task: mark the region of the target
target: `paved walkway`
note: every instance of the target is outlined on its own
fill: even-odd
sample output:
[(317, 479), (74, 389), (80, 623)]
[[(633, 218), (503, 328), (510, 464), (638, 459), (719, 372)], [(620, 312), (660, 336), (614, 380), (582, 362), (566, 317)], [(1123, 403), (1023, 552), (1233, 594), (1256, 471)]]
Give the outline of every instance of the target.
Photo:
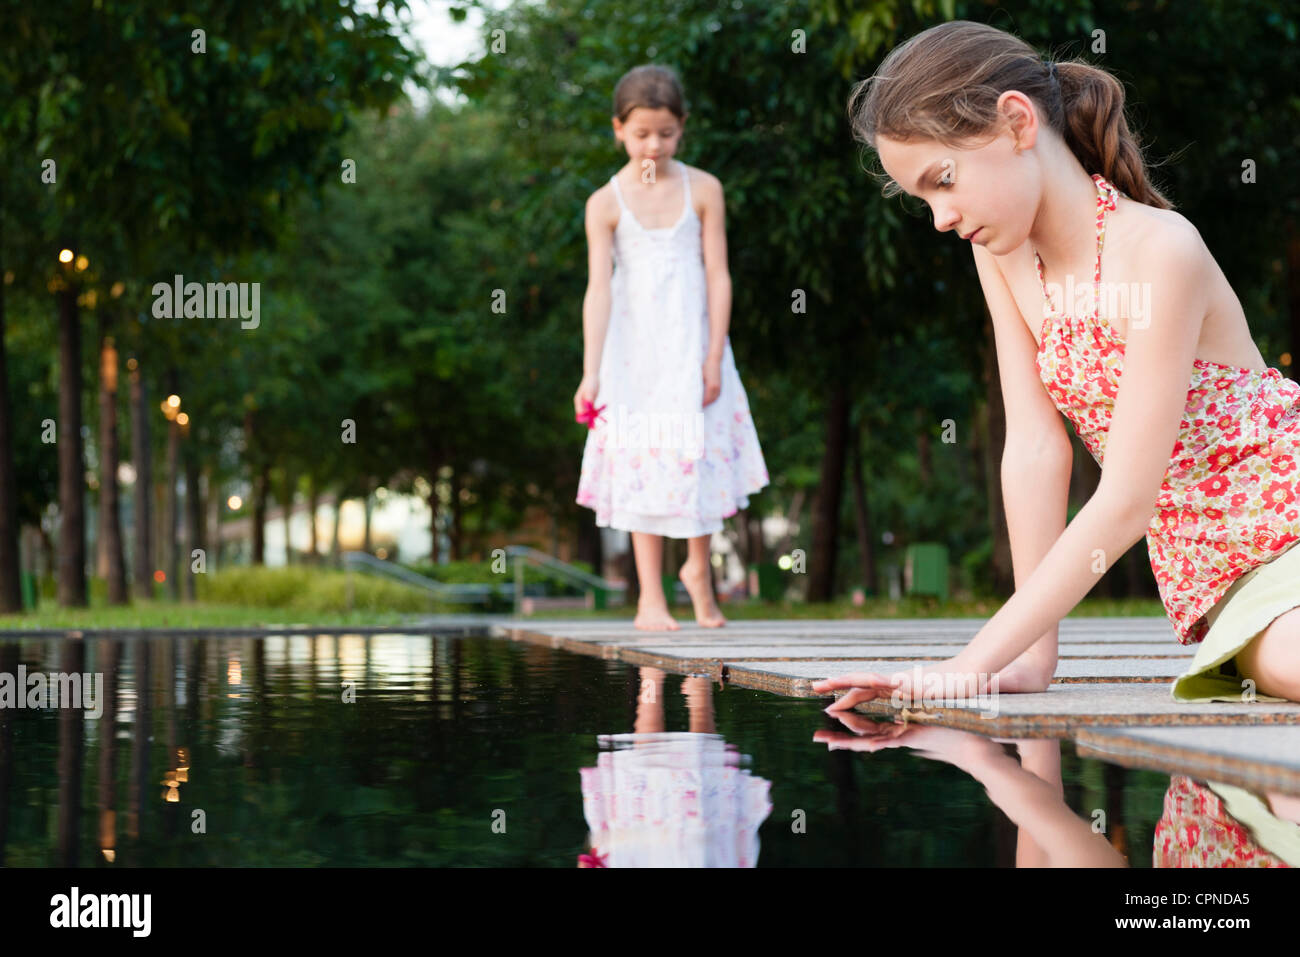
[[(1129, 766), (1184, 773), (1256, 789), (1266, 787), (1300, 795), (1300, 704), (1257, 702), (1192, 704), (1175, 702), (1169, 686), (1194, 654), (1194, 647), (1179, 645), (1167, 619), (1152, 617), (1069, 618), (1059, 624), (1060, 660), (1053, 685), (1043, 694), (998, 694), (995, 700), (946, 703), (943, 707), (905, 708), (905, 720), (939, 724), (1004, 738), (1070, 737), (1081, 754)], [(811, 690), (813, 680), (861, 669), (888, 674), (954, 655), (986, 622), (987, 618), (731, 621), (722, 629), (706, 629), (684, 620), (678, 632), (639, 632), (626, 621), (582, 619), (498, 619), (489, 626), (494, 635), (680, 674), (706, 675), (722, 683), (794, 697), (822, 697)], [(859, 711), (895, 716), (900, 712), (886, 698), (857, 706)]]

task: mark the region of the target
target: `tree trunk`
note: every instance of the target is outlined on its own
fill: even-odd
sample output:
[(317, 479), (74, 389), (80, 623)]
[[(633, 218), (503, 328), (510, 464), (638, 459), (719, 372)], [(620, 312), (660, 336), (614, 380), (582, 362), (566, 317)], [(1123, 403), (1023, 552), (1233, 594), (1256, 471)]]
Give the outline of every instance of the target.
[[(7, 376), (7, 358), (5, 348), (5, 310), (3, 268), (0, 268), (0, 614), (22, 611), (20, 580), (20, 562), (15, 461), (13, 453), (13, 413)], [(0, 219), (4, 212), (0, 208)], [(4, 835), (0, 828), (0, 839)]]
[[(200, 470), (191, 435), (186, 435), (184, 457), (188, 546), (182, 558), (183, 564), (184, 597), (186, 601), (194, 601), (196, 597), (196, 575), (193, 570), (195, 549), (206, 553), (204, 537), (203, 516), (203, 501), (200, 488)], [(205, 570), (207, 565), (205, 556)]]
[(372, 520), (374, 484), (371, 480), (367, 479), (364, 503), (364, 520), (363, 551), (373, 555), (371, 519)]
[(918, 407), (916, 411), (917, 433), (917, 446), (919, 477), (922, 490), (929, 489), (932, 483), (931, 436), (927, 410)]
[(861, 424), (854, 424), (851, 433), (851, 453), (853, 473), (853, 485), (859, 554), (864, 591), (867, 596), (875, 595), (877, 590), (876, 583), (877, 579), (876, 558), (871, 518), (865, 488), (862, 460)]
[(135, 550), (133, 568), (133, 591), (137, 598), (150, 599), (153, 595), (153, 578), (154, 566), (152, 524), (152, 487), (151, 448), (148, 431), (148, 405), (147, 390), (136, 358), (128, 361), (130, 385), (130, 405), (132, 444), (132, 457), (136, 475), (133, 489)]
[(291, 523), (292, 512), (296, 480), (291, 471), (286, 467), (284, 477), (283, 520), (283, 525), (285, 541), (285, 567), (292, 565)]
[(310, 553), (309, 558), (310, 563), (315, 564), (319, 561), (319, 547), (316, 516), (319, 503), (319, 492), (316, 477), (312, 474), (308, 474), (308, 497)]
[(221, 499), (222, 490), (215, 476), (215, 467), (209, 465), (204, 471), (206, 525), (205, 540), (208, 544), (208, 552), (205, 557), (207, 573), (215, 573), (222, 559), (221, 510), (225, 503)]
[[(179, 575), (179, 544), (178, 540), (179, 508), (178, 490), (180, 467), (180, 428), (174, 411), (168, 421), (166, 464), (166, 483), (163, 510), (163, 538), (162, 542), (164, 559), (165, 593), (168, 599), (175, 601), (180, 598)], [(168, 371), (168, 396), (177, 394), (178, 386), (177, 371), (173, 368)]]
[(833, 597), (835, 573), (838, 551), (839, 517), (849, 425), (849, 396), (845, 386), (837, 385), (832, 392), (826, 418), (826, 441), (820, 477), (814, 503), (811, 552), (809, 563), (807, 601), (829, 601)]
[(603, 564), (604, 560), (602, 538), (599, 527), (595, 523), (595, 513), (587, 508), (582, 508), (577, 527), (576, 556), (578, 560), (589, 563), (593, 569), (595, 574), (604, 576)]
[(342, 496), (341, 490), (335, 494), (334, 505), (334, 518), (331, 536), (330, 559), (332, 566), (337, 567), (340, 561), (340, 529), (341, 507), (345, 500)]
[(453, 468), (450, 477), (450, 499), (451, 521), (449, 529), (449, 557), (451, 561), (459, 561), (462, 557), (462, 515), (463, 505), (460, 495), (463, 479), (462, 473), (457, 469)]
[(265, 566), (265, 527), (270, 486), (270, 464), (264, 462), (259, 466), (254, 483), (254, 492), (252, 556), (252, 564)]
[(428, 497), (428, 501), (431, 512), (431, 521), (430, 525), (431, 537), (431, 545), (430, 560), (432, 564), (436, 565), (440, 563), (440, 547), (438, 525), (438, 518), (440, 503), (438, 492), (439, 468), (435, 463), (430, 472), (430, 481), (431, 489)]
[(124, 563), (117, 477), (119, 462), (117, 423), (118, 367), (113, 338), (109, 334), (110, 321), (106, 311), (100, 315), (101, 364), (100, 369), (100, 418), (99, 441), (100, 475), (100, 546), (106, 561), (106, 578), (108, 602), (113, 605), (125, 605), (129, 601)]
[(81, 339), (76, 287), (67, 279), (58, 294), (60, 353), (60, 377), (58, 447), (60, 516), (58, 600), (62, 606), (87, 606), (87, 591), (85, 570), (86, 554), (84, 498), (84, 462), (81, 431)]

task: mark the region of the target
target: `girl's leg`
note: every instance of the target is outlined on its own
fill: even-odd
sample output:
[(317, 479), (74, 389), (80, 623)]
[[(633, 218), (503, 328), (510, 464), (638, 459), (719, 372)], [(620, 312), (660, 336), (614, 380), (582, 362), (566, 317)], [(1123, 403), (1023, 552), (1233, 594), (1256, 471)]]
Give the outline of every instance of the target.
[(640, 589), (637, 614), (634, 620), (634, 627), (644, 630), (678, 630), (679, 626), (669, 612), (662, 584), (662, 537), (658, 534), (635, 532), (631, 533)]
[(1237, 654), (1235, 659), (1240, 677), (1254, 679), (1256, 692), (1300, 702), (1300, 608), (1295, 608), (1274, 619), (1272, 623)]
[(712, 682), (711, 678), (695, 677), (687, 677), (683, 679), (682, 692), (687, 701), (689, 720), (688, 732), (693, 733), (716, 733), (715, 713), (712, 698)]
[(720, 611), (713, 595), (709, 545), (712, 535), (705, 534), (688, 539), (689, 554), (678, 575), (691, 596), (697, 622), (703, 627), (719, 627), (725, 624), (726, 620)]
[(662, 733), (665, 729), (663, 697), (666, 674), (662, 670), (643, 666), (639, 671), (640, 685), (637, 698), (636, 718), (633, 729), (635, 733)]

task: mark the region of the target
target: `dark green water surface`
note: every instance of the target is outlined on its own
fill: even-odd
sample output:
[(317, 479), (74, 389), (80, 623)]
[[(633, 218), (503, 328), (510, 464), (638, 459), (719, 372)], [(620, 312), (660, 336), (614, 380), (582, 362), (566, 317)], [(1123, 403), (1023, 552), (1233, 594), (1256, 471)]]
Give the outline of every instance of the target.
[[(1012, 767), (992, 790), (1008, 806), (1005, 814), (974, 775), (948, 760), (904, 745), (864, 754), (813, 740), (818, 731), (849, 733), (822, 710), (827, 701), (790, 699), (497, 638), (396, 634), (0, 641), (0, 672), (103, 674), (102, 718), (83, 707), (0, 708), (0, 857), (7, 866), (575, 866), (594, 836), (606, 863), (789, 866), (1014, 866), (1021, 829), (1007, 816), (1070, 810), (1082, 828), (1100, 817), (1106, 840), (1138, 867), (1151, 866), (1153, 836), (1171, 776), (1078, 759), (1070, 742), (1033, 742), (1036, 755), (1059, 753), (1062, 798), (1054, 808)], [(929, 740), (948, 757), (987, 754), (987, 739), (948, 731)], [(1015, 744), (998, 745), (998, 751), (1015, 758)]]

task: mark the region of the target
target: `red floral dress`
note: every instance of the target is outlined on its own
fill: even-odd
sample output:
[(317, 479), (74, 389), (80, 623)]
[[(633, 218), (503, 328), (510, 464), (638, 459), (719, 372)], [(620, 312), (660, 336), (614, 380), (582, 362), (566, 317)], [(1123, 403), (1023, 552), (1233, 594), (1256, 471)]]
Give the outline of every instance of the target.
[(1287, 863), (1259, 845), (1248, 830), (1225, 810), (1221, 798), (1211, 789), (1186, 776), (1174, 775), (1165, 796), (1164, 813), (1154, 829), (1153, 867), (1291, 867)]
[[(1203, 617), (1241, 575), (1277, 556), (1300, 535), (1300, 385), (1272, 367), (1261, 373), (1197, 358), (1194, 363), (1184, 414), (1146, 536), (1150, 560), (1164, 606), (1182, 645), (1203, 641), (1209, 626)], [(1098, 189), (1096, 270), (1093, 289), (1087, 291), (1093, 306), (1090, 319), (1079, 309), (1068, 315), (1053, 311), (1040, 257), (1034, 255), (1046, 302), (1036, 364), (1042, 381), (1058, 409), (1070, 420), (1085, 446), (1100, 466), (1122, 372), (1125, 343), (1101, 314), (1101, 255), (1107, 210), (1114, 209), (1119, 191), (1100, 175), (1092, 175)]]

